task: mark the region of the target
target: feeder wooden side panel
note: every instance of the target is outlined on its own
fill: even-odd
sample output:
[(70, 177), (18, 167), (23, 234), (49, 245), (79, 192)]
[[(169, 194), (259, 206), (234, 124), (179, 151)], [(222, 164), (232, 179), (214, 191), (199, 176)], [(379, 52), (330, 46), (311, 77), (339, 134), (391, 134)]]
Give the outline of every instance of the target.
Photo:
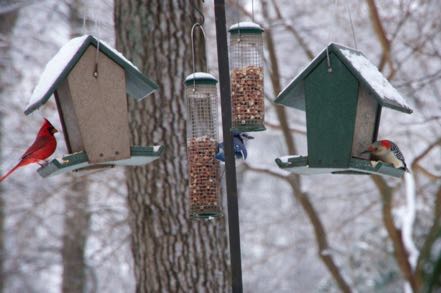
[(378, 105), (375, 98), (367, 91), (366, 87), (361, 86), (359, 90), (356, 119), (355, 124), (355, 128), (352, 149), (352, 156), (367, 159), (371, 156), (367, 153), (360, 156), (360, 153), (366, 150), (369, 145), (373, 142), (375, 130), (379, 127), (376, 124), (376, 120)]
[(85, 150), (91, 163), (101, 163), (106, 161), (110, 161), (126, 159), (130, 157), (130, 137), (129, 133), (125, 73), (122, 67), (115, 63), (101, 52), (98, 56), (98, 76), (94, 77), (96, 55), (97, 49), (91, 45), (85, 52), (68, 77), (69, 86), (83, 141)]
[(69, 153), (73, 153), (83, 151), (84, 147), (79, 126), (78, 123), (78, 119), (76, 115), (68, 82), (65, 80), (60, 85), (55, 93), (56, 101), (58, 110), (62, 124), (65, 139), (67, 148)]
[(351, 158), (353, 136), (357, 103), (358, 87), (358, 81), (349, 71), (333, 52), (330, 56), (332, 71), (328, 71), (327, 59), (322, 60), (317, 66), (305, 79), (306, 116), (307, 124), (308, 158), (310, 167), (323, 168), (348, 168)]

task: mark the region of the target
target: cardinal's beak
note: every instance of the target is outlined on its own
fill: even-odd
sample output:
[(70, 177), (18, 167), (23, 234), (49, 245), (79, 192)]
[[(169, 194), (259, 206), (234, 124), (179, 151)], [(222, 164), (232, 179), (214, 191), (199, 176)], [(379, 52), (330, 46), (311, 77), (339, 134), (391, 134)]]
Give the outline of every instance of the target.
[(57, 133), (59, 131), (55, 128), (52, 128), (50, 132), (53, 134)]

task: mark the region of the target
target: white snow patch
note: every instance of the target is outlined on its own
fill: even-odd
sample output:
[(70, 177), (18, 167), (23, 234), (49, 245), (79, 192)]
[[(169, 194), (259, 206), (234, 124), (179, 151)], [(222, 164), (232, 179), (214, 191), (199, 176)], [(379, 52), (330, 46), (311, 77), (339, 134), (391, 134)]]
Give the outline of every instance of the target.
[[(32, 94), (28, 104), (26, 108), (28, 108), (39, 101), (45, 96), (57, 79), (80, 48), (82, 46), (89, 35), (84, 35), (79, 37), (72, 39), (63, 46), (57, 53), (47, 64)], [(97, 39), (99, 46), (104, 46), (127, 63), (136, 70), (140, 72), (138, 68), (121, 53), (105, 42)]]
[(409, 256), (409, 262), (414, 270), (415, 269), (419, 253), (412, 238), (414, 222), (415, 222), (416, 208), (416, 196), (415, 181), (413, 176), (411, 173), (405, 172), (406, 196), (406, 208), (405, 213), (402, 213), (402, 236), (403, 242), (408, 252)]
[(108, 49), (111, 51), (127, 63), (132, 67), (141, 73), (141, 72), (136, 65), (135, 65), (129, 60), (120, 52), (108, 44), (104, 41), (103, 40), (99, 40), (100, 46), (103, 45)]
[(217, 81), (217, 79), (212, 75), (208, 73), (204, 72), (196, 72), (192, 73), (186, 77), (185, 82), (193, 80), (204, 79), (211, 79)]
[(50, 87), (54, 84), (56, 80), (77, 52), (87, 38), (87, 35), (78, 37), (71, 40), (63, 46), (51, 60), (47, 64), (39, 80), (39, 81), (32, 94), (29, 102), (27, 108), (36, 103), (43, 98), (45, 94), (49, 91)]
[(159, 145), (157, 146), (153, 146), (153, 150), (154, 152), (158, 152), (160, 150), (161, 146)]
[(232, 25), (229, 29), (231, 32), (231, 30), (242, 29), (257, 29), (263, 31), (263, 28), (258, 24), (253, 22), (245, 21), (244, 22), (240, 22)]
[(403, 97), (400, 94), (389, 82), (375, 66), (367, 59), (362, 55), (356, 53), (347, 49), (340, 49), (344, 56), (351, 62), (354, 67), (368, 83), (369, 83), (379, 96), (385, 100), (393, 102), (401, 106), (406, 108), (410, 108)]
[(300, 155), (288, 155), (290, 156), (285, 156), (279, 157), (280, 161), (284, 163), (288, 163), (289, 161), (289, 159), (294, 158), (303, 157)]

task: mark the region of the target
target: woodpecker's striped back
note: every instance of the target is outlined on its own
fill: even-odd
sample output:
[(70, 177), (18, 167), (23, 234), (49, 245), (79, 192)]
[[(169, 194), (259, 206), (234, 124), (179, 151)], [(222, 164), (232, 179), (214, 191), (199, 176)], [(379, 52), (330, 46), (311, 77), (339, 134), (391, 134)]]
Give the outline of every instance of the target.
[(405, 159), (402, 153), (396, 144), (390, 141), (391, 146), (390, 150), (393, 152), (397, 159), (399, 159), (403, 164), (406, 170), (407, 170), (407, 165), (406, 167)]

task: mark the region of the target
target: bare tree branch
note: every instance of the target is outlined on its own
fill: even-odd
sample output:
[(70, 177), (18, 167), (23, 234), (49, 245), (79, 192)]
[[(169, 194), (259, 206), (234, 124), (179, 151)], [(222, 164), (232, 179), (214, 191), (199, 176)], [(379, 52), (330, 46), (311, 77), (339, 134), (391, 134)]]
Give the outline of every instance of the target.
[(434, 221), (424, 242), (419, 255), (415, 272), (416, 277), (421, 284), (424, 274), (424, 266), (430, 256), (430, 251), (431, 253), (433, 245), (438, 238), (439, 233), (441, 229), (441, 185), (437, 191), (435, 195), (434, 216)]
[(426, 176), (433, 180), (441, 179), (441, 175), (436, 175), (431, 172), (422, 166), (421, 167), (420, 161), (426, 157), (431, 151), (434, 147), (441, 145), (441, 138), (438, 138), (437, 140), (427, 146), (427, 147), (421, 154), (416, 157), (412, 163), (412, 170), (416, 171), (420, 171), (422, 173)]
[(380, 43), (382, 48), (382, 56), (378, 67), (381, 72), (384, 68), (385, 64), (388, 63), (390, 67), (391, 72), (389, 78), (393, 77), (395, 73), (395, 69), (393, 63), (391, 59), (391, 44), (388, 38), (378, 11), (377, 6), (374, 0), (366, 0), (369, 8), (369, 12), (371, 17), (373, 28)]
[[(270, 123), (272, 122), (265, 121), (265, 126), (266, 126), (273, 129), (281, 130), (283, 128), (279, 125), (281, 124)], [(306, 130), (290, 127), (289, 126), (289, 130), (294, 133), (303, 134), (301, 135), (306, 135)]]
[(407, 252), (401, 236), (401, 230), (396, 227), (393, 219), (392, 208), (392, 204), (393, 192), (392, 188), (388, 186), (386, 182), (382, 177), (378, 176), (370, 176), (374, 182), (380, 193), (382, 200), (382, 208), (383, 222), (385, 227), (392, 242), (394, 248), (395, 258), (397, 262), (401, 272), (404, 277), (409, 283), (414, 293), (419, 292), (420, 285), (414, 275), (409, 261)]
[(277, 19), (281, 21), (286, 29), (293, 34), (294, 37), (297, 41), (304, 51), (307, 57), (311, 60), (314, 58), (314, 54), (306, 42), (296, 28), (291, 24), (286, 21), (281, 12), (280, 8), (276, 0), (271, 0), (276, 14)]

